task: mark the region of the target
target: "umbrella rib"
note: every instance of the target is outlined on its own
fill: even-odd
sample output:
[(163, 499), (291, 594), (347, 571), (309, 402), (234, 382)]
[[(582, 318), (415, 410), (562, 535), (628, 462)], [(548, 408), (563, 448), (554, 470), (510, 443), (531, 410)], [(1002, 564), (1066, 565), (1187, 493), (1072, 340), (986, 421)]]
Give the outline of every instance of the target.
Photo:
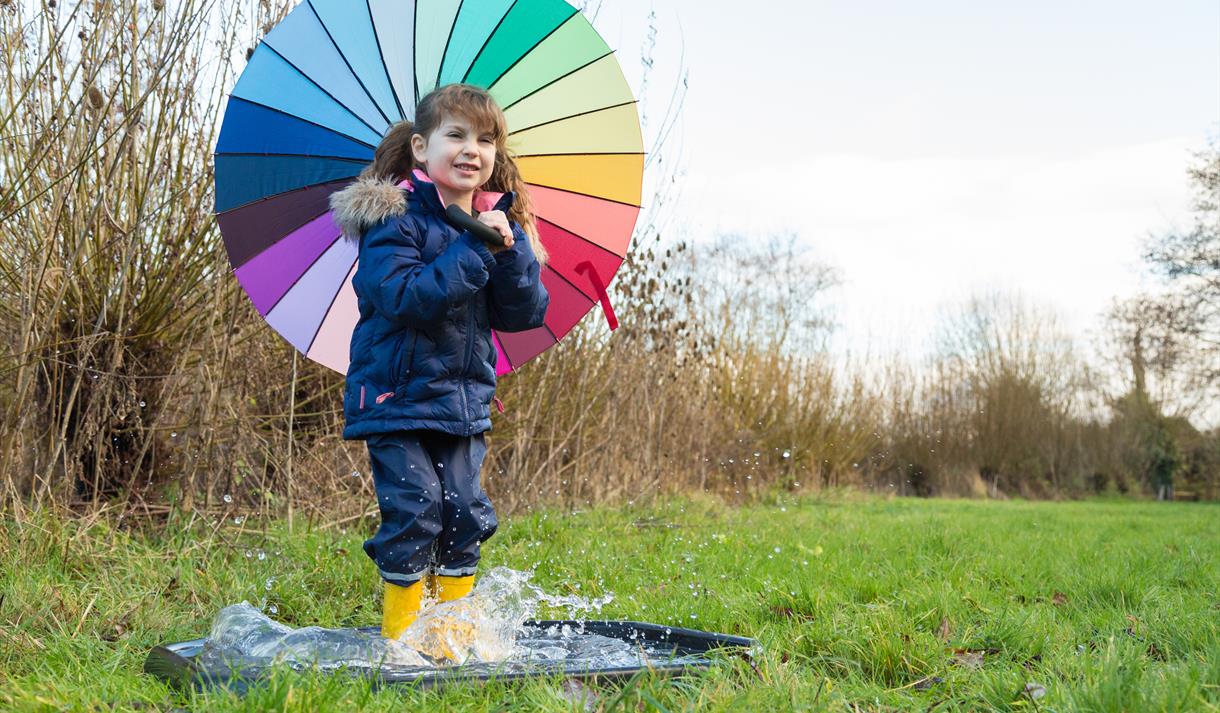
[(441, 56), (433, 86), (438, 89), (440, 85), (440, 80), (444, 66), (447, 53), (453, 38), (459, 16), (465, 3), (465, 0), (459, 0), (459, 4), (454, 14), (447, 39), (443, 50)]
[(512, 130), (509, 134), (510, 136), (530, 130), (574, 118), (609, 110), (637, 104), (639, 100), (633, 100), (628, 102), (612, 105), (568, 115)]
[(342, 239), (342, 232), (337, 237), (330, 242), (310, 263), (293, 281), (288, 287), (275, 301), (267, 311), (267, 316), (271, 313), (291, 290), (298, 284), (302, 277), (310, 271), (317, 263), (334, 245), (338, 240)]
[[(345, 178), (337, 180), (314, 184), (276, 194), (265, 196), (255, 201), (238, 206), (216, 214), (217, 216), (228, 215), (236, 211), (244, 209), (265, 201), (271, 200), (294, 193), (332, 184), (342, 184), (349, 183), (355, 180), (354, 178)], [(315, 219), (320, 213), (309, 219)]]
[(500, 351), (504, 354), (506, 360), (508, 361), (510, 372), (516, 370), (516, 365), (514, 365), (513, 360), (509, 357), (507, 349), (504, 346), (504, 340), (500, 336), (500, 330), (492, 330), (501, 347)]
[(574, 195), (578, 195), (619, 204), (622, 205), (637, 208), (642, 208), (642, 206), (632, 203), (573, 190), (559, 187), (547, 185), (542, 183), (532, 182), (527, 181), (527, 185), (533, 185)]
[(308, 0), (308, 5), (334, 47), (336, 51), (343, 60), (345, 64), (372, 104), (385, 121), (389, 124), (393, 123), (385, 113), (362, 80), (354, 69), (343, 51), (335, 40), (329, 29), (323, 21), (313, 4), (313, 0)]
[[(221, 213), (226, 213), (232, 210), (252, 205), (266, 199), (314, 186), (345, 180), (353, 180), (358, 177), (360, 171), (346, 173), (350, 169), (345, 168), (346, 175), (315, 177), (320, 179), (306, 185), (284, 186), (277, 186), (283, 189), (271, 194), (261, 195), (251, 198), (245, 195), (240, 196), (245, 202), (228, 207)], [(241, 155), (237, 154), (221, 154), (216, 158), (236, 158), (243, 157), (256, 158), (262, 156), (258, 154)], [(354, 167), (365, 165), (367, 162), (339, 159), (339, 163)], [(278, 157), (278, 155), (270, 155), (265, 158)], [(326, 177), (333, 180), (320, 180)], [(309, 160), (315, 157), (304, 157)], [(266, 189), (261, 187), (259, 191)]]
[(219, 152), (214, 155), (217, 156), (271, 157), (310, 158), (333, 160), (347, 162), (357, 164), (362, 166), (368, 164), (368, 160), (362, 159), (356, 159), (349, 156), (341, 156), (314, 154), (284, 153), (258, 152), (243, 152)]
[[(241, 264), (233, 264), (233, 258), (230, 253), (230, 263), (235, 270), (243, 266), (264, 252), (272, 248), (303, 227), (329, 211), (329, 207), (320, 212), (310, 215), (302, 222), (289, 229), (280, 237), (251, 255), (242, 260)], [(308, 190), (320, 186), (325, 186), (330, 184), (316, 184), (308, 187), (266, 198), (260, 200), (260, 202), (300, 191)], [(226, 216), (234, 211), (253, 206), (257, 203), (250, 203), (217, 215), (217, 217)], [(352, 179), (345, 179), (334, 183), (350, 183)], [(222, 227), (222, 237), (224, 231)], [(226, 243), (226, 253), (228, 251)]]
[(413, 4), (412, 9), (413, 13), (412, 28), (412, 42), (411, 46), (412, 54), (412, 79), (414, 90), (413, 100), (417, 105), (421, 98), (419, 91), (417, 64), (418, 64), (418, 58), (415, 54), (417, 46), (417, 40), (419, 25), (418, 11), (420, 3), (416, 0)]
[(330, 313), (339, 294), (352, 276), (354, 269), (358, 262), (358, 256), (349, 268), (339, 286), (331, 297), (330, 301), (318, 325), (315, 329), (305, 352), (306, 357), (311, 349), (322, 327)]
[(304, 79), (312, 84), (329, 97), (340, 107), (375, 134), (380, 134), (380, 132), (369, 124), (349, 107), (341, 102), (333, 95), (315, 81), (294, 64), (268, 44), (263, 43), (269, 50), (277, 55), (287, 64), (300, 74)]
[[(521, 102), (533, 96), (541, 91), (566, 78), (613, 54), (613, 49), (606, 53), (562, 75), (555, 78), (532, 90), (527, 94), (522, 96), (503, 108), (504, 111), (508, 111), (512, 107)], [(511, 70), (510, 66), (510, 70), (506, 70), (504, 74), (497, 78), (497, 82), (506, 74)]]
[(466, 82), (469, 77), (470, 73), (486, 49), (491, 39), (499, 31), (505, 20), (512, 12), (516, 7), (520, 0), (513, 0), (513, 3), (499, 20), (494, 28), (489, 34), (465, 71), (462, 76), (462, 83)]
[(590, 308), (596, 305), (598, 301), (594, 298), (590, 298), (586, 293), (569, 278), (549, 264), (544, 269), (548, 270), (570, 286), (582, 297), (586, 299), (590, 302)]
[[(329, 161), (343, 161), (347, 164), (355, 164), (358, 166), (364, 166), (368, 164), (367, 159), (354, 159), (350, 156), (330, 156), (319, 154), (271, 154), (263, 151), (232, 151), (225, 151), (221, 154), (215, 154), (218, 156), (244, 156), (257, 157), (261, 156), (270, 157), (275, 157), (282, 156), (286, 159), (325, 159)], [(314, 186), (321, 186), (321, 183), (314, 183)]]
[(520, 63), (523, 59), (554, 34), (562, 27), (572, 20), (579, 12), (578, 10), (556, 26), (544, 36), (523, 52), (506, 68), (487, 85), (489, 89), (505, 75)]
[[(507, 347), (504, 346), (504, 340), (498, 336), (501, 334), (500, 330), (493, 330), (497, 336), (497, 338), (500, 342), (506, 359), (508, 359), (511, 370), (515, 370), (519, 367), (514, 362), (514, 361), (509, 355)], [(559, 343), (560, 339), (550, 327), (545, 322), (542, 326), (548, 333), (550, 337), (554, 340), (554, 344)], [(571, 284), (569, 281), (557, 272), (552, 269), (552, 272)], [(596, 301), (591, 301), (590, 307), (597, 305)], [(577, 288), (573, 284), (573, 288), (579, 292), (579, 288)], [(581, 296), (588, 298), (581, 292), (580, 292)], [(514, 333), (508, 332), (505, 334), (512, 334)], [(545, 269), (551, 269), (549, 266)]]
[(376, 147), (361, 139), (349, 135), (335, 129), (287, 112), (277, 108), (241, 97), (230, 97), (230, 101), (235, 100), (243, 102), (280, 114), (284, 116), (319, 128), (373, 149)]
[(566, 228), (551, 220), (540, 217), (535, 219), (546, 223), (574, 237), (607, 254), (615, 257), (624, 260), (625, 256), (619, 255), (573, 231)]
[(369, 25), (372, 30), (381, 62), (381, 66), (385, 73), (387, 82), (389, 86), (400, 115), (405, 118), (407, 115), (399, 99), (397, 90), (389, 73), (389, 69), (385, 59), (377, 27), (370, 4), (370, 0), (365, 0), (365, 4), (369, 17)]

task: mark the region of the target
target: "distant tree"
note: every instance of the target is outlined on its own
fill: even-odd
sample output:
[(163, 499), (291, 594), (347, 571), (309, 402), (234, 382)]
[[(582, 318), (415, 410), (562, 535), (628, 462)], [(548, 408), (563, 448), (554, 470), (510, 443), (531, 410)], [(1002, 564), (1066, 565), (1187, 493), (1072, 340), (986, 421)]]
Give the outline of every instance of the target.
[(810, 247), (796, 233), (779, 233), (756, 237), (730, 232), (698, 246), (691, 254), (687, 269), (698, 280), (692, 285), (698, 310), (712, 322), (721, 338), (763, 345), (768, 349), (812, 353), (823, 349), (834, 328), (833, 316), (827, 304), (827, 293), (842, 282), (839, 270), (818, 258)]
[(1020, 295), (995, 292), (976, 296), (944, 316), (937, 337), (937, 352), (964, 389), (962, 428), (969, 445), (969, 457), (994, 496), (1005, 490), (1033, 494), (1055, 492), (1084, 483), (1083, 466), (1079, 461), (1082, 369), (1071, 336), (1063, 330), (1054, 313), (1025, 301)]
[(1150, 269), (1163, 280), (1163, 291), (1138, 297), (1124, 307), (1142, 322), (1145, 344), (1153, 350), (1156, 367), (1174, 371), (1185, 380), (1182, 396), (1195, 394), (1196, 400), (1187, 399), (1188, 404), (1205, 406), (1220, 393), (1220, 139), (1198, 153), (1188, 172), (1194, 191), (1192, 226), (1186, 230), (1176, 230), (1151, 238), (1146, 245), (1143, 257)]
[(1175, 476), (1189, 474), (1194, 484), (1207, 486), (1215, 479), (1208, 441), (1189, 422), (1189, 416), (1207, 415), (1220, 391), (1220, 142), (1197, 154), (1188, 171), (1195, 193), (1191, 228), (1152, 237), (1145, 246), (1144, 261), (1161, 280), (1160, 290), (1127, 299), (1113, 306), (1106, 321), (1111, 354), (1118, 359), (1125, 374), (1119, 396), (1111, 401), (1113, 412), (1111, 428), (1121, 464), (1130, 476), (1148, 483), (1160, 499), (1173, 499)]

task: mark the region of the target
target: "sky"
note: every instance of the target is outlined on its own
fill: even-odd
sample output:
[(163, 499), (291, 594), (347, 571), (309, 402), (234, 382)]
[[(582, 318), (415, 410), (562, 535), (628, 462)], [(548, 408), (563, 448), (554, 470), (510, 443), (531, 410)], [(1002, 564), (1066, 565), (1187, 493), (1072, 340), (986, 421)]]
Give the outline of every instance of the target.
[[(826, 298), (840, 325), (832, 343), (837, 351), (924, 353), (940, 315), (974, 294), (994, 290), (1014, 292), (1058, 314), (1065, 327), (1085, 337), (1113, 299), (1133, 294), (1151, 281), (1141, 272), (1140, 243), (1146, 236), (1189, 224), (1190, 189), (1185, 170), (1192, 152), (1220, 133), (1220, 3), (1211, 0), (984, 3), (959, 0), (895, 1), (721, 0), (604, 0), (593, 21), (618, 55), (647, 112), (646, 141), (655, 141), (666, 104), (685, 71), (689, 81), (680, 121), (662, 153), (684, 171), (667, 231), (672, 238), (702, 241), (729, 232), (750, 240), (791, 231), (820, 259), (838, 268), (844, 283)], [(645, 84), (640, 51), (649, 44), (649, 12), (656, 13), (653, 65)]]

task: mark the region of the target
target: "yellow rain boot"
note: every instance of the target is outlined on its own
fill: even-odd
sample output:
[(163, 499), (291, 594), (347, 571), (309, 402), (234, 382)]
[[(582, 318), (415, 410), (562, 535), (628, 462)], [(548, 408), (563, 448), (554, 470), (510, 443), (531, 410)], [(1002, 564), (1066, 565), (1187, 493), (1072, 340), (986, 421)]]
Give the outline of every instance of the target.
[[(479, 612), (461, 605), (457, 608), (449, 610), (442, 616), (427, 616), (409, 643), (418, 650), (434, 660), (450, 663), (462, 663), (470, 651), (479, 633), (474, 621)], [(473, 590), (474, 576), (457, 576), (429, 575), (427, 586), (430, 594), (435, 594), (442, 603), (464, 598)]]
[(424, 583), (421, 579), (407, 586), (401, 586), (385, 581), (384, 594), (383, 617), (381, 632), (382, 637), (397, 639), (417, 618), (421, 608), (421, 601), (424, 587)]
[(434, 579), (433, 587), (440, 602), (452, 601), (466, 596), (472, 591), (475, 579), (473, 575), (463, 576), (454, 576), (436, 575)]

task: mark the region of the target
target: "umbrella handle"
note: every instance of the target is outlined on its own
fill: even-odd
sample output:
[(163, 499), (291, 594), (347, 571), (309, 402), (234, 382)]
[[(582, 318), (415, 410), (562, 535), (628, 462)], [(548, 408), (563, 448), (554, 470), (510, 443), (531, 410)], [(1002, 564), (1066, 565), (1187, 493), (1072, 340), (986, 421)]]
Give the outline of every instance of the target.
[(487, 225), (478, 221), (456, 204), (447, 206), (445, 213), (451, 224), (458, 228), (470, 232), (485, 242), (498, 246), (504, 246), (504, 241), (499, 232)]

